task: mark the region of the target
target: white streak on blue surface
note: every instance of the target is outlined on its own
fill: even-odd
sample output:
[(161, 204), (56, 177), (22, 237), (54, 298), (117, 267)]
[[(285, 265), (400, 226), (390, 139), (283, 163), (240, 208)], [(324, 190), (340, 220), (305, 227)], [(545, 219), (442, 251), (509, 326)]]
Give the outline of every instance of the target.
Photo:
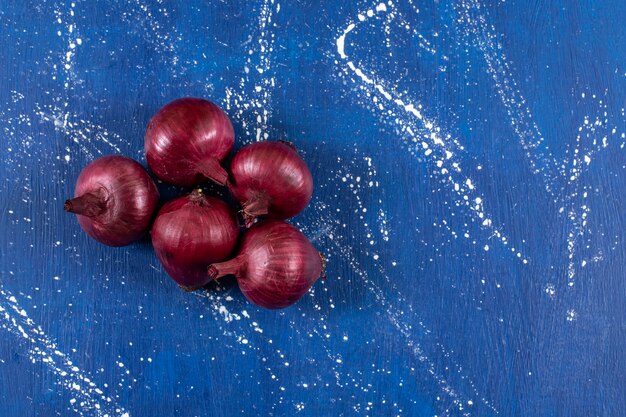
[[(373, 93), (385, 100), (378, 100), (382, 109), (388, 108), (381, 103), (390, 103), (402, 113), (394, 120), (410, 135), (404, 139), (409, 143), (423, 142), (422, 151), (423, 155), (429, 157), (437, 167), (433, 172), (442, 177), (443, 181), (449, 185), (457, 196), (456, 206), (465, 206), (477, 219), (484, 229), (488, 230), (504, 245), (508, 246), (509, 239), (501, 230), (493, 225), (493, 220), (486, 212), (483, 205), (484, 197), (478, 193), (475, 183), (472, 179), (463, 174), (460, 165), (455, 155), (460, 149), (457, 141), (444, 131), (436, 120), (425, 116), (421, 104), (403, 94), (398, 92), (384, 80), (372, 71), (365, 71), (351, 60), (345, 50), (346, 37), (357, 27), (357, 23), (351, 22), (345, 28), (336, 40), (337, 52), (345, 64), (341, 69), (348, 75), (353, 74), (357, 77), (350, 77), (357, 82), (361, 82), (360, 89)], [(513, 249), (514, 257), (525, 264), (529, 261), (519, 250)], [(359, 16), (367, 15), (369, 18), (359, 19), (359, 24), (365, 23), (370, 17), (377, 15), (371, 9)], [(418, 138), (414, 133), (420, 131), (426, 131)]]
[(76, 366), (67, 354), (63, 353), (55, 342), (30, 318), (25, 310), (18, 304), (17, 299), (0, 285), (0, 328), (6, 330), (15, 336), (24, 340), (29, 345), (28, 356), (33, 363), (42, 362), (55, 374), (58, 379), (57, 383), (70, 391), (71, 395), (75, 396), (78, 400), (70, 401), (70, 406), (81, 415), (87, 413), (101, 417), (110, 416), (129, 417), (129, 413), (117, 404), (98, 387), (89, 374)]

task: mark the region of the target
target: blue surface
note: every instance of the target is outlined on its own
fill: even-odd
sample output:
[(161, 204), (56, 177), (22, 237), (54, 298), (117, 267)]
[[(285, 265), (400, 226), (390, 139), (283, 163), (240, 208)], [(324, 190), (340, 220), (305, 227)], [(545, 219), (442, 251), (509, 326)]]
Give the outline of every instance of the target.
[[(625, 274), (626, 136), (626, 3), (620, 0), (554, 1), (490, 0), (361, 2), (195, 1), (102, 1), (14, 2), (0, 0), (0, 152), (4, 161), (0, 166), (0, 415), (219, 416), (247, 415), (566, 416), (626, 416), (626, 287)], [(310, 165), (317, 185), (310, 208), (293, 220), (328, 258), (328, 277), (292, 308), (266, 312), (247, 303), (232, 281), (211, 291), (185, 294), (165, 275), (147, 241), (126, 248), (110, 249), (88, 239), (62, 207), (82, 167), (101, 154), (121, 153), (143, 161), (143, 134), (149, 118), (167, 101), (189, 95), (210, 98), (224, 107), (233, 120), (239, 145), (267, 136), (294, 141)], [(166, 197), (182, 191), (162, 186)]]

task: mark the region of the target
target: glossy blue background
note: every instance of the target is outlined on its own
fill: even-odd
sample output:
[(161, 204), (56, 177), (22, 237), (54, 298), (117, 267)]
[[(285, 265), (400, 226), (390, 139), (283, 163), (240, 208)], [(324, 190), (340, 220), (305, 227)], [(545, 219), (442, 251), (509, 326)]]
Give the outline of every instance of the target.
[[(626, 3), (622, 1), (424, 1), (378, 2), (109, 1), (0, 2), (0, 152), (4, 161), (0, 166), (0, 415), (203, 415), (625, 416), (626, 335), (625, 222)], [(100, 155), (119, 153), (143, 160), (143, 136), (146, 124), (160, 106), (183, 95), (214, 99), (232, 116), (239, 147), (264, 135), (293, 141), (311, 167), (317, 185), (311, 206), (293, 220), (328, 258), (327, 275), (297, 305), (282, 311), (266, 311), (248, 304), (233, 282), (194, 294), (182, 293), (160, 267), (147, 240), (125, 248), (108, 248), (88, 239), (62, 207), (82, 167)], [(74, 386), (79, 371), (98, 387)], [(161, 185), (165, 199), (183, 191)], [(420, 109), (420, 117), (405, 110), (409, 103)], [(441, 146), (432, 139), (433, 133), (446, 140)]]

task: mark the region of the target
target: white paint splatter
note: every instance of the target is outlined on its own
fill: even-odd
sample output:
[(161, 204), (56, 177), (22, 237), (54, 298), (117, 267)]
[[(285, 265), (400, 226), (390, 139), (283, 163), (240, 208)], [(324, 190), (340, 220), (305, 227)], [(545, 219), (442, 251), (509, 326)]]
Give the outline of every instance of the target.
[[(477, 195), (477, 189), (474, 181), (463, 174), (460, 162), (454, 154), (463, 148), (458, 145), (458, 141), (445, 133), (436, 121), (424, 115), (422, 105), (408, 98), (402, 93), (396, 91), (372, 71), (367, 72), (355, 64), (345, 52), (346, 37), (357, 27), (358, 23), (350, 22), (336, 40), (337, 52), (345, 64), (342, 70), (348, 75), (354, 74), (353, 80), (361, 82), (360, 89), (368, 94), (375, 94), (382, 99), (376, 100), (381, 110), (394, 112), (382, 103), (387, 103), (406, 115), (392, 113), (397, 116), (394, 120), (408, 136), (405, 140), (408, 144), (418, 142), (415, 132), (425, 131), (423, 137), (419, 138), (419, 142), (425, 143), (423, 155), (429, 157), (438, 168), (432, 171), (453, 189), (457, 197), (455, 204), (459, 207), (467, 207), (478, 220), (480, 225), (500, 240), (503, 245), (508, 246), (509, 240), (503, 232), (493, 226), (493, 221), (484, 210), (483, 203), (484, 197)], [(513, 252), (522, 263), (528, 263), (528, 259), (518, 250)], [(367, 14), (368, 18), (360, 20), (358, 24), (363, 24), (376, 14), (372, 12)], [(471, 205), (469, 201), (476, 201), (477, 197), (481, 203)]]
[(502, 49), (498, 47), (498, 38), (493, 27), (482, 12), (485, 8), (476, 0), (464, 0), (454, 4), (460, 16), (459, 17), (464, 38), (469, 39), (482, 54), (487, 64), (487, 71), (493, 80), (498, 94), (510, 119), (511, 127), (517, 136), (530, 164), (533, 173), (541, 175), (546, 189), (552, 196), (557, 180), (558, 164), (551, 154), (545, 150), (543, 145), (544, 139), (529, 109), (525, 105), (526, 101), (519, 90), (508, 61)]
[[(334, 245), (334, 249), (328, 251), (332, 253), (339, 254), (344, 261), (348, 263), (353, 272), (364, 281), (366, 287), (372, 294), (383, 309), (386, 317), (392, 325), (404, 338), (414, 357), (425, 366), (428, 373), (438, 385), (442, 392), (449, 396), (453, 403), (465, 416), (471, 415), (467, 410), (463, 410), (462, 405), (468, 400), (463, 398), (462, 394), (453, 388), (448, 380), (439, 373), (436, 366), (412, 335), (416, 323), (409, 318), (414, 318), (412, 305), (396, 290), (392, 299), (386, 297), (379, 285), (372, 280), (366, 270), (360, 264), (349, 245), (343, 241), (342, 234), (335, 227), (339, 225), (338, 221), (327, 214), (321, 214), (319, 224), (325, 226), (325, 232), (329, 242)], [(384, 280), (385, 288), (391, 289), (395, 288), (391, 278), (379, 267), (381, 276)], [(479, 395), (475, 387), (470, 381), (474, 393), (488, 407), (498, 415), (498, 412), (489, 401)], [(424, 336), (432, 332), (419, 319), (417, 323), (422, 329)], [(317, 202), (316, 212), (324, 213), (325, 204)], [(437, 342), (437, 344), (446, 357), (450, 356), (443, 346)], [(348, 340), (344, 335), (343, 340)], [(461, 372), (460, 367), (457, 372)]]
[[(277, 83), (271, 64), (274, 51), (275, 35), (271, 29), (275, 25), (273, 21), (274, 15), (280, 11), (280, 4), (275, 4), (274, 0), (264, 0), (260, 7), (258, 22), (259, 37), (257, 42), (252, 43), (244, 68), (245, 76), (241, 78), (238, 88), (227, 88), (224, 106), (234, 118), (240, 122), (246, 137), (242, 138), (244, 143), (248, 143), (253, 139), (257, 141), (269, 139), (272, 132), (269, 123), (272, 113), (270, 102), (272, 92)], [(261, 77), (256, 83), (250, 73), (250, 67), (254, 68)]]
[(87, 412), (100, 417), (111, 416), (129, 417), (128, 413), (103, 392), (93, 381), (93, 377), (75, 365), (67, 354), (63, 353), (52, 339), (47, 336), (41, 327), (35, 324), (33, 320), (29, 318), (25, 310), (20, 307), (15, 297), (0, 285), (0, 328), (6, 330), (13, 335), (23, 339), (28, 345), (28, 356), (33, 363), (40, 362), (46, 365), (57, 377), (56, 383), (72, 391), (79, 400), (69, 401), (73, 407), (79, 406), (75, 411), (82, 415)]
[[(36, 114), (42, 122), (52, 122), (56, 131), (65, 135), (81, 149), (81, 150), (89, 159), (93, 159), (98, 155), (108, 154), (113, 150), (114, 152), (121, 153), (121, 148), (117, 145), (122, 143), (122, 139), (118, 134), (111, 132), (99, 125), (84, 119), (80, 115), (73, 113), (54, 105), (44, 106), (36, 105)], [(101, 144), (107, 145), (110, 149), (102, 149)], [(70, 155), (64, 157), (65, 161), (70, 161)]]

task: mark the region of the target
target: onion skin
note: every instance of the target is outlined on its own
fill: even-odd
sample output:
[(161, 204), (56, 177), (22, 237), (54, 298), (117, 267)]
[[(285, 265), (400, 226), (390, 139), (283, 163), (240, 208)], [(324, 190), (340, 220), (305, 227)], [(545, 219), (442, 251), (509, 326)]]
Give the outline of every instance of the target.
[(275, 219), (286, 219), (294, 216), (303, 210), (308, 204), (311, 198), (313, 190), (313, 180), (309, 168), (291, 144), (280, 141), (265, 141), (251, 144), (246, 146), (236, 153), (231, 163), (229, 186), (232, 195), (242, 206), (242, 211), (247, 226), (252, 225), (258, 216)]
[(210, 265), (207, 274), (215, 280), (226, 275), (235, 275), (242, 292), (249, 301), (258, 306), (270, 309), (278, 309), (290, 306), (301, 298), (321, 275), (323, 270), (323, 262), (321, 256), (304, 234), (290, 224), (276, 220), (267, 220), (255, 224), (244, 234), (237, 256), (229, 261)]
[(192, 187), (204, 182), (208, 179), (220, 185), (226, 185), (228, 174), (219, 163), (231, 152), (234, 142), (234, 132), (233, 127), (226, 113), (218, 106), (210, 101), (198, 98), (182, 98), (170, 102), (158, 111), (149, 122), (144, 140), (147, 163), (156, 176), (165, 182), (184, 187)]
[(75, 189), (75, 198), (66, 201), (64, 205), (65, 211), (77, 214), (78, 223), (87, 234), (94, 239), (106, 245), (113, 246), (125, 246), (141, 239), (150, 228), (152, 217), (158, 205), (159, 194), (155, 184), (143, 166), (131, 159), (123, 156), (105, 156), (90, 163), (79, 175)]
[(199, 190), (195, 190), (190, 194), (173, 200), (165, 204), (159, 212), (152, 228), (152, 241), (157, 257), (170, 277), (184, 289), (190, 291), (203, 286), (211, 280), (205, 272), (209, 264), (227, 259), (232, 253), (236, 245), (239, 232), (239, 228), (236, 214), (228, 205), (218, 198), (206, 196)]

